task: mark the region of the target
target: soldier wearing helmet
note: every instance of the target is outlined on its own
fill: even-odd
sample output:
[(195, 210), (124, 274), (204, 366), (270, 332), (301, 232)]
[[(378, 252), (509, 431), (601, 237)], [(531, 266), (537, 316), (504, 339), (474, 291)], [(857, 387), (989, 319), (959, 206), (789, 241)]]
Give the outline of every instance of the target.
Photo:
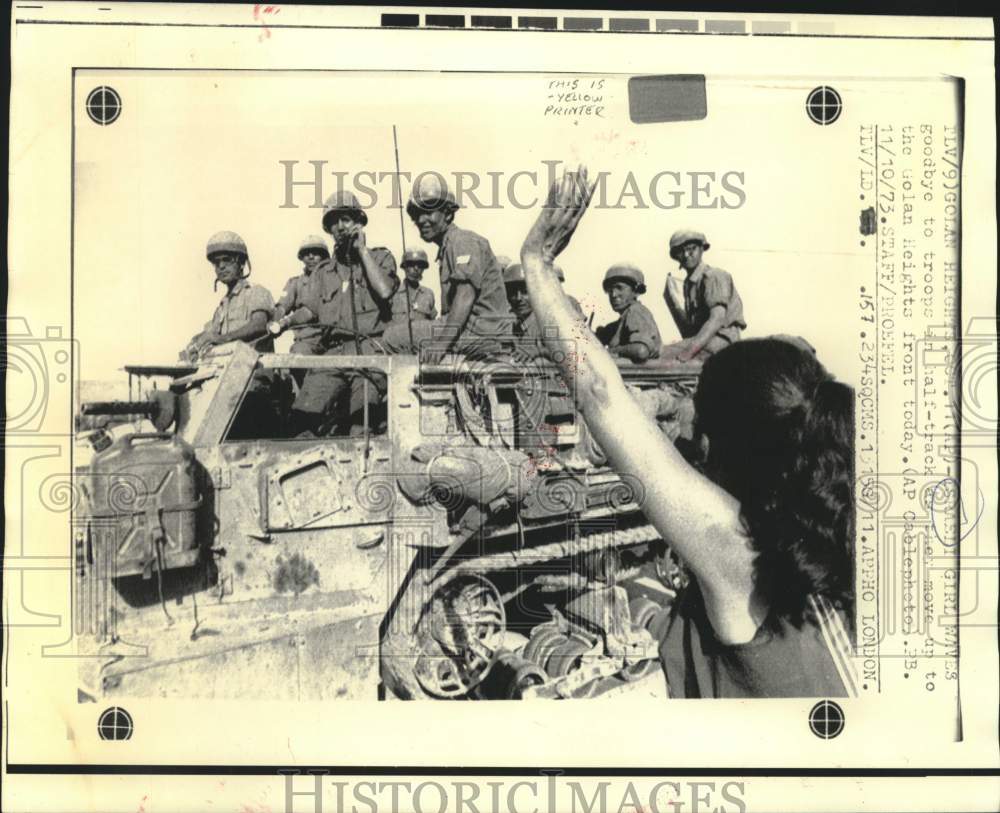
[(662, 358), (676, 361), (702, 360), (737, 341), (746, 327), (741, 299), (735, 288), (731, 275), (722, 269), (714, 268), (704, 262), (703, 255), (710, 247), (704, 233), (692, 230), (679, 230), (670, 237), (669, 250), (671, 258), (678, 262), (686, 276), (682, 284), (668, 274), (664, 291), (664, 299), (683, 340), (662, 347)]
[[(458, 203), (440, 176), (423, 173), (415, 183), (406, 209), (424, 241), (437, 244), (442, 296), (442, 319), (392, 327), (385, 335), (386, 346), (393, 352), (421, 353), (425, 362), (437, 364), (446, 353), (469, 355), (488, 355), (500, 349), (497, 339), (510, 334), (509, 314), (500, 267), (487, 240), (474, 232), (460, 228), (453, 222)], [(421, 343), (433, 340), (429, 345)]]
[(604, 277), (603, 288), (608, 295), (611, 306), (619, 317), (616, 321), (598, 328), (596, 332), (598, 338), (608, 349), (611, 354), (639, 364), (659, 356), (661, 345), (660, 334), (653, 315), (636, 297), (646, 292), (643, 272), (635, 266), (627, 263), (620, 263), (609, 268)]
[(274, 303), (271, 294), (265, 287), (248, 283), (249, 271), (243, 272), (250, 262), (246, 242), (237, 234), (229, 230), (215, 233), (209, 240), (206, 249), (206, 258), (214, 267), (217, 285), (221, 282), (226, 288), (226, 292), (209, 321), (201, 332), (191, 339), (181, 356), (192, 362), (209, 347), (234, 341), (243, 341), (259, 352), (273, 352), (273, 341), (267, 330), (267, 323), (273, 313)]
[(530, 300), (522, 266), (518, 263), (510, 263), (503, 272), (506, 296), (513, 317), (512, 332), (516, 340), (513, 355), (515, 360), (525, 362), (545, 355), (545, 348), (542, 339), (542, 332)]
[(283, 293), (275, 308), (274, 315), (278, 330), (273, 325), (269, 326), (272, 333), (279, 332), (290, 327), (294, 328), (294, 340), (289, 351), (298, 354), (318, 354), (322, 352), (322, 329), (315, 321), (315, 316), (307, 305), (308, 289), (312, 275), (321, 262), (330, 258), (330, 252), (325, 238), (319, 235), (309, 235), (300, 244), (297, 255), (303, 266), (300, 274), (288, 280)]
[(392, 324), (409, 325), (407, 323), (434, 320), (437, 315), (434, 292), (421, 284), (424, 271), (429, 265), (426, 252), (421, 249), (408, 249), (404, 252), (401, 263), (404, 278), (392, 301)]
[[(323, 230), (334, 237), (334, 249), (330, 258), (320, 261), (311, 275), (304, 294), (304, 303), (322, 332), (318, 352), (324, 355), (370, 355), (380, 351), (379, 339), (392, 318), (391, 301), (398, 284), (395, 259), (387, 248), (368, 246), (365, 229), (369, 218), (353, 193), (341, 189), (326, 200), (322, 222)], [(385, 395), (385, 378), (313, 369), (306, 376), (293, 404), (291, 418), (293, 433), (304, 436), (324, 435), (336, 425), (356, 424), (363, 413), (366, 390), (368, 403), (377, 407)], [(341, 404), (349, 392), (349, 404)]]

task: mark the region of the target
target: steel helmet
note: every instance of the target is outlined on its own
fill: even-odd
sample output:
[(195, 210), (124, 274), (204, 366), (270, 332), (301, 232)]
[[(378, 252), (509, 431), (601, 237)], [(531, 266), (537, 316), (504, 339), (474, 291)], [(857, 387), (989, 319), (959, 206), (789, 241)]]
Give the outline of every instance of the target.
[(304, 253), (309, 250), (317, 250), (322, 252), (327, 257), (331, 256), (325, 239), (321, 236), (317, 235), (308, 235), (302, 242), (299, 247), (297, 257), (301, 260)]
[(677, 259), (679, 249), (686, 244), (692, 242), (700, 243), (704, 250), (708, 250), (710, 246), (704, 233), (698, 231), (686, 229), (682, 229), (675, 232), (671, 237), (669, 243), (669, 253), (672, 258)]
[(343, 212), (348, 212), (355, 216), (362, 225), (367, 225), (368, 219), (357, 198), (352, 192), (345, 190), (339, 190), (325, 200), (322, 222), (323, 229), (328, 233), (332, 233), (332, 221), (336, 213)]
[(248, 258), (248, 250), (245, 242), (237, 233), (230, 231), (221, 231), (214, 234), (208, 241), (206, 248), (206, 259), (211, 260), (214, 255), (219, 253), (228, 252), (242, 255)]
[(503, 280), (505, 284), (524, 283), (525, 281), (525, 277), (522, 265), (518, 263), (512, 263), (505, 268), (503, 272)]
[(638, 294), (645, 293), (646, 289), (643, 272), (634, 265), (627, 263), (620, 263), (614, 265), (608, 269), (604, 277), (603, 283), (603, 287), (606, 291), (611, 282), (617, 280), (623, 280), (632, 284)]
[(495, 255), (495, 258), (499, 267), (502, 272), (508, 267), (512, 264), (511, 258), (505, 255)]
[(442, 208), (453, 210), (460, 208), (453, 193), (449, 190), (446, 181), (437, 173), (432, 172), (421, 174), (413, 185), (407, 207), (408, 214), (414, 209), (420, 209), (426, 211)]
[(416, 264), (426, 268), (430, 265), (425, 251), (421, 249), (407, 249), (404, 253), (400, 265), (403, 266), (410, 264)]

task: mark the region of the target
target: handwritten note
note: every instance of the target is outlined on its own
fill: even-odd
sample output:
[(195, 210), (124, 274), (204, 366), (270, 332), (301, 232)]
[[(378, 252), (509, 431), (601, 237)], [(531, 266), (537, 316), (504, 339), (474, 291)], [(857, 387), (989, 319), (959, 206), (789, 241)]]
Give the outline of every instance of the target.
[(549, 79), (546, 84), (546, 102), (543, 115), (547, 118), (564, 118), (572, 120), (575, 125), (582, 118), (606, 118), (605, 97), (605, 78)]

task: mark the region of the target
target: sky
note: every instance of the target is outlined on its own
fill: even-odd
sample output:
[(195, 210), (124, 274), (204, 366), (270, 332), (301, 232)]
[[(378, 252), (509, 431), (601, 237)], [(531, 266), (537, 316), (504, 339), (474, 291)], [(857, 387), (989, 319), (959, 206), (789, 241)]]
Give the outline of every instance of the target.
[[(250, 248), (253, 282), (267, 286), (277, 299), (287, 279), (298, 273), (297, 246), (307, 234), (322, 233), (313, 184), (285, 185), (290, 165), (294, 180), (311, 182), (320, 161), (323, 197), (335, 191), (339, 171), (350, 189), (356, 172), (377, 173), (361, 180), (378, 195), (369, 211), (368, 244), (388, 247), (399, 260), (403, 246), (427, 248), (433, 262), (423, 281), (441, 298), (433, 251), (392, 203), (396, 150), (403, 173), (439, 172), (453, 184), (459, 172), (480, 176), (479, 201), (490, 206), (492, 178), (499, 179), (498, 207), (482, 208), (467, 199), (455, 222), (487, 237), (496, 253), (514, 257), (537, 212), (531, 201), (544, 196), (552, 162), (586, 163), (592, 174), (607, 172), (605, 205), (592, 206), (559, 262), (567, 273), (566, 288), (601, 325), (614, 317), (600, 286), (605, 269), (616, 262), (629, 261), (644, 270), (649, 290), (642, 300), (656, 316), (665, 343), (679, 337), (661, 296), (667, 273), (681, 274), (666, 252), (670, 233), (684, 227), (703, 231), (711, 244), (705, 261), (730, 272), (744, 305), (748, 337), (782, 333), (807, 337), (831, 372), (852, 383), (856, 373), (854, 346), (858, 284), (874, 263), (873, 244), (861, 245), (858, 144), (859, 124), (902, 115), (907, 103), (906, 82), (837, 81), (845, 109), (835, 126), (817, 126), (804, 113), (804, 99), (819, 82), (815, 78), (762, 80), (708, 76), (706, 88), (708, 116), (698, 121), (634, 125), (629, 118), (627, 75), (580, 75), (576, 90), (551, 84), (565, 78), (538, 74), (158, 71), (77, 71), (77, 99), (99, 84), (113, 85), (123, 99), (122, 114), (110, 127), (95, 126), (78, 105), (75, 142), (74, 232), (75, 322), (83, 379), (116, 380), (124, 363), (169, 363), (210, 317), (222, 294), (203, 253), (208, 236), (222, 229), (240, 232)], [(565, 91), (600, 96), (601, 115), (546, 115)], [(951, 112), (954, 98), (947, 82), (927, 80), (920, 89), (924, 104)], [(658, 172), (659, 176), (657, 206), (649, 187)]]

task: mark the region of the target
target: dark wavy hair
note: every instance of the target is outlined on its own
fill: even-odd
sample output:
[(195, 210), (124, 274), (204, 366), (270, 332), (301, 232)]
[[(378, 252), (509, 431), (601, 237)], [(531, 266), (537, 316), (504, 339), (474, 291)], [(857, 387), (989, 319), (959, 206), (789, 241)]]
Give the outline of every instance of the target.
[(854, 454), (854, 391), (833, 379), (804, 342), (781, 339), (758, 339), (738, 342), (705, 361), (695, 398), (697, 431), (709, 439), (705, 473), (739, 499), (744, 526), (758, 555), (755, 561), (755, 584), (769, 606), (772, 625), (785, 618), (797, 627), (804, 623), (809, 593), (823, 595), (853, 620)]

